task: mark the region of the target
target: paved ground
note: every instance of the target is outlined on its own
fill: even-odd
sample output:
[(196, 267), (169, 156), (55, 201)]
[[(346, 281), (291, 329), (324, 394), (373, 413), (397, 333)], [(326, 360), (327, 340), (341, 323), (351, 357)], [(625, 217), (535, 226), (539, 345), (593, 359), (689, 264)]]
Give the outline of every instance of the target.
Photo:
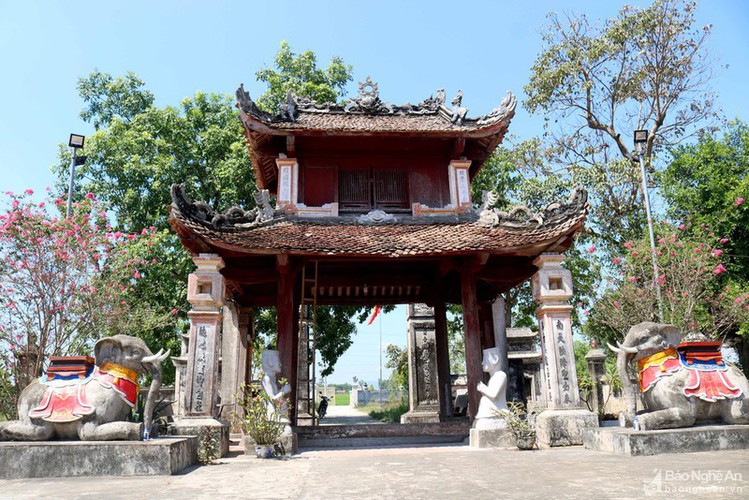
[(367, 414), (353, 407), (340, 405), (342, 406), (329, 406), (325, 417), (320, 421), (320, 425), (347, 425), (370, 424), (378, 424), (383, 422), (373, 419)]
[(77, 498), (134, 499), (149, 498), (167, 499), (278, 498), (307, 499), (469, 499), (510, 498), (514, 500), (529, 498), (672, 498), (749, 498), (749, 452), (739, 451), (664, 455), (652, 457), (623, 457), (594, 452), (577, 447), (524, 452), (473, 449), (461, 444), (424, 447), (307, 450), (286, 460), (262, 460), (241, 455), (236, 450), (215, 465), (194, 468), (179, 476), (128, 478), (77, 478), (30, 480), (0, 480), (0, 498)]

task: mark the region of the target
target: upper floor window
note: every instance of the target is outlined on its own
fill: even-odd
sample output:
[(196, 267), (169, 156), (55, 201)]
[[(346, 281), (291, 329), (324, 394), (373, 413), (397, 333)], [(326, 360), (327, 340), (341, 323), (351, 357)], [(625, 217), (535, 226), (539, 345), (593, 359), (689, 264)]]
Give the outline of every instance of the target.
[(344, 210), (364, 210), (379, 209), (388, 210), (409, 208), (408, 178), (406, 171), (401, 169), (370, 168), (348, 169), (342, 167), (339, 171), (338, 193), (339, 209)]

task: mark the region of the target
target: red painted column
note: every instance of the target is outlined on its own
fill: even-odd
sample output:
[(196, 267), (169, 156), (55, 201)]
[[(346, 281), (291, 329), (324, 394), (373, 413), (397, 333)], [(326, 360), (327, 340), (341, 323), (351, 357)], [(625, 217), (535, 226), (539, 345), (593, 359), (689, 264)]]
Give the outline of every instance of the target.
[(289, 407), (291, 411), (290, 418), (294, 424), (294, 404), (296, 389), (296, 381), (293, 376), (295, 364), (294, 355), (297, 339), (293, 337), (296, 330), (294, 323), (295, 318), (294, 307), (294, 287), (295, 283), (294, 274), (289, 265), (279, 266), (277, 301), (277, 347), (282, 367), (281, 375), (290, 384), (291, 388)]
[(477, 303), (475, 274), (470, 270), (463, 269), (461, 273), (461, 291), (463, 311), (466, 367), (467, 375), (469, 410), (472, 418), (477, 413), (480, 397), (476, 387), (482, 379), (482, 356), (479, 312)]

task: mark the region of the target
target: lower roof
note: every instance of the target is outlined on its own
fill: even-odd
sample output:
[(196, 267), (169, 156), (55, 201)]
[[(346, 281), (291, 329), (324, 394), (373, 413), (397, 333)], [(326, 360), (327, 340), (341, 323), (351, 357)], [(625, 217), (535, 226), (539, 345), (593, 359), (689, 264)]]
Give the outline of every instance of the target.
[(173, 202), (170, 219), (186, 248), (194, 253), (230, 251), (234, 254), (260, 255), (277, 254), (358, 258), (389, 258), (452, 256), (480, 253), (534, 256), (544, 252), (559, 252), (567, 249), (575, 232), (582, 228), (587, 213), (587, 192), (577, 189), (567, 204), (550, 204), (541, 214), (532, 214), (526, 209), (517, 209), (508, 213), (485, 207), (481, 211), (457, 216), (392, 216), (375, 222), (371, 218), (350, 216), (315, 218), (304, 218), (273, 210), (268, 206), (249, 210), (233, 207), (221, 214), (203, 203), (194, 203), (187, 198), (181, 185), (172, 187)]

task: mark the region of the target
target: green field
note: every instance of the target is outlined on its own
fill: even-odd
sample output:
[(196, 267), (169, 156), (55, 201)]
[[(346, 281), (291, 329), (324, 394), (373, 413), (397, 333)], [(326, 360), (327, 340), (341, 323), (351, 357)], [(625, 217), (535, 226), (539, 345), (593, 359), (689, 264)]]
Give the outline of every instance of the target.
[(348, 406), (350, 403), (350, 395), (349, 393), (345, 393), (341, 394), (336, 393), (335, 396), (335, 405), (338, 406)]

